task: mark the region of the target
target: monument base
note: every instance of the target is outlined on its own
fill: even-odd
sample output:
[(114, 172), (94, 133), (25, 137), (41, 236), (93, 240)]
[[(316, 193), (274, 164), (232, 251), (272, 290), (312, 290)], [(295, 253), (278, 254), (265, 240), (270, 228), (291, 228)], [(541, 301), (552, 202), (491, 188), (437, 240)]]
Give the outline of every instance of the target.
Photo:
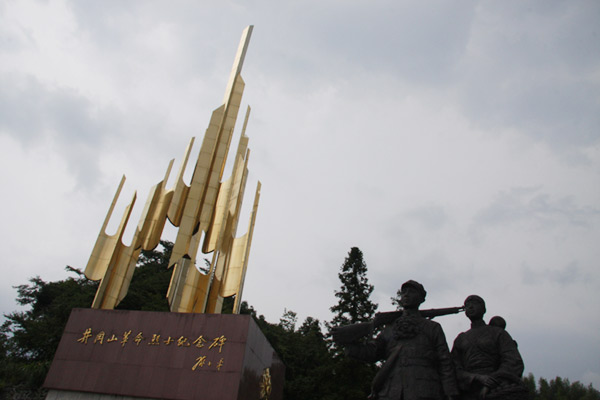
[(153, 400), (155, 399), (135, 397), (114, 395), (109, 395), (94, 393), (71, 391), (54, 390), (50, 390), (44, 400)]
[(200, 314), (82, 309), (74, 309), (71, 314), (44, 385), (49, 391), (47, 399), (109, 399), (118, 398), (155, 399), (254, 400), (258, 399), (277, 400), (282, 398), (285, 367), (250, 315)]

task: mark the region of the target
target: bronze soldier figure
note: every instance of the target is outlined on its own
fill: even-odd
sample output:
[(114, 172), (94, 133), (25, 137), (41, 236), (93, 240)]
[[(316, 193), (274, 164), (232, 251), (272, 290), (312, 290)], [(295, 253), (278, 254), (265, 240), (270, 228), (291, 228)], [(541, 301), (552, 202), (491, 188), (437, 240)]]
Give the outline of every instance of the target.
[(480, 296), (472, 295), (467, 297), (464, 303), (466, 316), (471, 320), (471, 329), (458, 335), (454, 342), (451, 355), (455, 366), (462, 400), (500, 399), (525, 399), (527, 391), (521, 379), (524, 368), (523, 362), (517, 347), (516, 343), (504, 329), (506, 322), (500, 317), (495, 317), (494, 323), (486, 324), (482, 318), (486, 311), (484, 300)]
[[(426, 295), (423, 285), (410, 279), (401, 286), (401, 304), (404, 310), (392, 321), (388, 321), (389, 317), (377, 313), (374, 322), (339, 328), (332, 331), (335, 342), (345, 345), (347, 355), (368, 362), (387, 360), (373, 381), (370, 399), (392, 400), (447, 399), (459, 395), (455, 375), (444, 333), (439, 324), (423, 317), (418, 310), (420, 304), (424, 302)], [(348, 343), (349, 338), (355, 339), (357, 331), (363, 335), (372, 331), (373, 327), (385, 324), (381, 333), (373, 340), (361, 345), (355, 341)]]

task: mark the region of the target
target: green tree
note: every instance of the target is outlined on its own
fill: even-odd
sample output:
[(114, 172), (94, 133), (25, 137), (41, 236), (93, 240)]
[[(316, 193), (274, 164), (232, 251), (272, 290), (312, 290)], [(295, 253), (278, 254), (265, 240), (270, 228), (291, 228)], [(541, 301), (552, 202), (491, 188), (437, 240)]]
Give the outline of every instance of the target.
[(294, 369), (292, 379), (287, 382), (284, 391), (286, 400), (322, 399), (326, 399), (338, 389), (332, 385), (333, 379), (333, 359), (328, 350), (327, 344), (318, 319), (308, 317), (293, 335), (294, 344), (293, 357)]
[(591, 385), (586, 386), (578, 381), (572, 383), (566, 378), (557, 377), (549, 381), (543, 378), (540, 378), (536, 387), (534, 375), (530, 373), (522, 379), (529, 390), (528, 399), (543, 400), (600, 400), (600, 392)]
[[(338, 299), (338, 303), (329, 309), (335, 314), (328, 326), (331, 331), (331, 327), (371, 321), (378, 306), (369, 299), (375, 287), (368, 283), (367, 268), (363, 255), (359, 248), (353, 247), (346, 257), (338, 275), (341, 282), (340, 290), (334, 293)], [(335, 400), (363, 400), (369, 395), (371, 383), (377, 371), (377, 367), (346, 357), (342, 351), (335, 346), (331, 346), (330, 350), (334, 361), (333, 368), (333, 385), (336, 389), (328, 399)]]
[(536, 390), (536, 383), (534, 375), (530, 372), (527, 376), (523, 377), (523, 381), (528, 391), (527, 400), (535, 400), (537, 394)]
[(38, 398), (45, 394), (40, 389), (61, 337), (72, 307), (89, 307), (95, 295), (97, 283), (88, 280), (80, 270), (67, 266), (66, 270), (77, 275), (55, 282), (46, 282), (39, 277), (30, 279), (30, 284), (16, 286), (18, 295), (16, 300), (18, 304), (29, 307), (29, 310), (10, 313), (5, 315), (6, 320), (0, 329), (0, 346), (3, 352), (0, 379), (0, 390), (4, 394), (10, 391), (20, 393), (23, 398)]
[(338, 299), (338, 303), (329, 309), (335, 314), (331, 324), (335, 326), (371, 321), (378, 306), (369, 299), (375, 287), (368, 283), (366, 262), (363, 259), (363, 254), (358, 247), (352, 247), (345, 260), (338, 275), (341, 282), (341, 289), (334, 294)]
[(173, 243), (169, 241), (160, 241), (160, 247), (154, 250), (142, 251), (138, 260), (137, 265), (126, 296), (116, 308), (123, 310), (162, 311), (169, 311), (169, 305), (166, 296), (170, 281), (172, 270), (168, 268), (168, 265), (173, 247)]
[(536, 398), (541, 399), (548, 400), (552, 399), (552, 395), (551, 393), (550, 386), (545, 378), (540, 378), (539, 381), (539, 389), (538, 393), (539, 397), (537, 395)]
[(255, 309), (242, 301), (240, 313), (252, 315), (265, 336), (279, 356), (286, 367), (284, 390), (284, 399), (289, 400), (323, 400), (331, 398), (331, 394), (335, 393), (336, 389), (333, 383), (333, 361), (328, 349), (324, 334), (322, 332), (319, 320), (309, 317), (296, 330), (297, 313), (286, 309), (278, 324), (272, 324), (266, 321), (263, 315), (258, 315)]
[(29, 306), (30, 310), (15, 312), (5, 315), (6, 320), (3, 326), (3, 332), (10, 332), (10, 337), (8, 338), (10, 353), (15, 359), (34, 361), (51, 361), (71, 311), (75, 307), (89, 307), (93, 299), (98, 284), (88, 280), (81, 271), (71, 267), (65, 267), (70, 272), (75, 273), (77, 277), (55, 282), (46, 282), (39, 277), (30, 279), (31, 285), (20, 285), (16, 287), (18, 295), (17, 303), (24, 306)]
[(284, 308), (284, 313), (282, 317), (280, 319), (279, 325), (285, 330), (289, 332), (295, 332), (295, 328), (297, 321), (297, 313), (293, 311)]

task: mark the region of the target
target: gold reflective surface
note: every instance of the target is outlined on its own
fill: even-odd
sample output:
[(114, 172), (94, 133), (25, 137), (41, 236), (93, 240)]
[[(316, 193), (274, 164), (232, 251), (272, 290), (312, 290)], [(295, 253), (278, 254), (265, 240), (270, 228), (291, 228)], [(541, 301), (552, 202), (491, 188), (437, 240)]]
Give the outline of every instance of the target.
[[(236, 234), (248, 173), (248, 138), (245, 134), (250, 112), (248, 107), (236, 153), (231, 177), (223, 181), (223, 175), (245, 84), (240, 74), (253, 27), (249, 26), (243, 32), (225, 94), (224, 103), (213, 112), (200, 149), (189, 187), (184, 182), (183, 178), (195, 138), (190, 140), (173, 187), (167, 191), (165, 187), (173, 165), (173, 159), (169, 164), (163, 180), (152, 187), (130, 246), (123, 245), (123, 234), (136, 198), (135, 194), (125, 211), (116, 233), (110, 236), (105, 233), (125, 180), (123, 177), (112, 202), (85, 271), (87, 278), (101, 281), (92, 308), (112, 309), (125, 297), (141, 250), (151, 250), (159, 244), (167, 219), (178, 229), (169, 265), (173, 270), (167, 296), (172, 312), (197, 312), (220, 313), (224, 297), (235, 296), (234, 312), (238, 314), (260, 193), (260, 182), (258, 183), (247, 233), (236, 239)], [(204, 254), (212, 253), (208, 274), (201, 273), (196, 266), (196, 257), (201, 245)]]

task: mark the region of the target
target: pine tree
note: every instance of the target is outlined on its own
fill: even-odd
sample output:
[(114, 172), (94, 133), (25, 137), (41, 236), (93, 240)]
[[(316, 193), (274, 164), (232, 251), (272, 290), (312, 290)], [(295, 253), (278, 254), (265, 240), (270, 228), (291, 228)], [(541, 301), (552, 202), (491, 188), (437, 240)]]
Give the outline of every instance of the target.
[(363, 254), (358, 247), (352, 247), (342, 266), (338, 276), (342, 284), (340, 290), (335, 292), (335, 295), (339, 300), (337, 304), (330, 308), (334, 315), (331, 325), (336, 326), (371, 321), (377, 308), (377, 304), (373, 303), (370, 299), (374, 287), (368, 283), (367, 275), (367, 266), (363, 259)]
[[(368, 282), (367, 275), (367, 266), (363, 259), (363, 253), (356, 247), (352, 247), (342, 266), (338, 275), (341, 282), (341, 289), (334, 294), (338, 299), (338, 303), (329, 309), (334, 313), (334, 317), (328, 325), (329, 329), (333, 327), (370, 321), (373, 317), (378, 305), (369, 300), (374, 288)], [(363, 400), (369, 395), (371, 383), (377, 371), (376, 367), (345, 356), (341, 349), (331, 345), (330, 351), (334, 359), (332, 383), (336, 390), (327, 396), (327, 400)]]

